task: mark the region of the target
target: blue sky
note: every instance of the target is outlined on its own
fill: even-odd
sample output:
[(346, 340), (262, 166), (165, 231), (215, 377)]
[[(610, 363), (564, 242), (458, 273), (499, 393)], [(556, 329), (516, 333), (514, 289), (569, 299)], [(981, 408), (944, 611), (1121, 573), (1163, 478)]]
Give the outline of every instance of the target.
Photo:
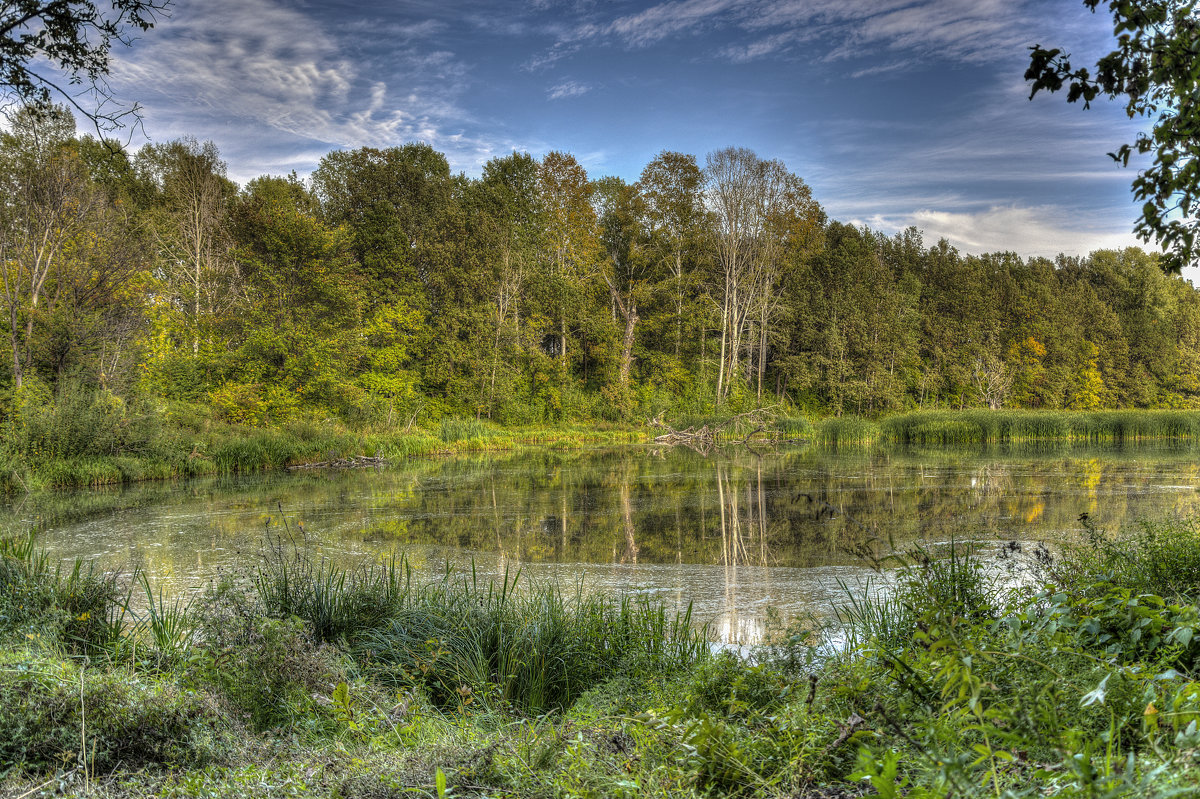
[(1111, 23), (1074, 0), (567, 0), (411, 0), (176, 0), (172, 15), (118, 56), (111, 83), (118, 96), (144, 105), (146, 134), (157, 142), (188, 134), (217, 143), (235, 180), (296, 171), (305, 176), (330, 149), (424, 141), (446, 154), (453, 168), (477, 176), (487, 159), (521, 149), (537, 156), (554, 149), (573, 152), (593, 177), (612, 174), (632, 181), (661, 149), (704, 154), (729, 145), (749, 147), (763, 157), (780, 159), (808, 182), (830, 217), (892, 232), (916, 224), (930, 245), (943, 236), (965, 252), (1014, 250), (1024, 255), (1053, 255), (1137, 243), (1130, 232), (1136, 213), (1128, 187), (1133, 176), (1105, 156), (1138, 130), (1117, 106), (1098, 102), (1087, 112), (1053, 95), (1030, 100), (1022, 77), (1031, 43), (1061, 46), (1091, 63), (1111, 43)]

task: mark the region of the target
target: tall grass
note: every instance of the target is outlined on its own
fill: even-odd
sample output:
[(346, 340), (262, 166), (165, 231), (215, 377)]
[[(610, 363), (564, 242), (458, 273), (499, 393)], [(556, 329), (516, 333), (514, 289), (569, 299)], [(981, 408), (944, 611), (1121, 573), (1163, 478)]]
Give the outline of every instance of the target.
[(324, 558), (314, 560), (303, 548), (276, 541), (251, 579), (262, 607), (273, 618), (300, 617), (319, 641), (339, 644), (380, 681), (394, 685), (423, 685), (441, 706), (506, 703), (531, 713), (567, 708), (581, 693), (619, 672), (667, 673), (690, 666), (708, 650), (703, 631), (692, 629), (690, 612), (670, 615), (662, 605), (628, 598), (617, 600), (587, 594), (580, 587), (568, 592), (553, 584), (526, 584), (519, 573), (481, 581), (475, 572), (459, 575), (450, 571), (429, 582), (414, 581), (412, 568), (404, 558), (353, 569), (343, 568)]
[(1084, 539), (1065, 549), (1051, 570), (1051, 577), (1060, 585), (1077, 590), (1096, 585), (1113, 586), (1141, 593), (1147, 593), (1191, 603), (1200, 600), (1200, 524), (1193, 518), (1145, 521), (1121, 530), (1107, 533), (1084, 519)]
[(871, 444), (878, 440), (880, 435), (880, 429), (878, 424), (862, 417), (852, 416), (829, 417), (818, 422), (816, 426), (816, 439), (819, 443), (829, 446), (856, 445)]
[(263, 563), (255, 569), (251, 580), (259, 602), (267, 614), (279, 618), (298, 617), (307, 622), (313, 635), (320, 641), (330, 643), (351, 641), (359, 634), (385, 624), (406, 605), (408, 596), (412, 591), (412, 570), (405, 558), (393, 559), (382, 563), (350, 569), (341, 567), (326, 558), (314, 559), (302, 548), (277, 539), (269, 544)]
[(34, 536), (0, 539), (0, 633), (57, 641), (71, 651), (91, 656), (112, 657), (127, 631), (131, 582), (122, 574), (100, 571), (94, 564), (76, 559), (69, 570), (63, 570), (61, 564), (52, 564), (48, 554), (36, 546)]
[(1066, 411), (1000, 410), (994, 411), (980, 409), (960, 411), (920, 411), (891, 417), (880, 422), (883, 439), (900, 444), (989, 444), (1023, 441), (1071, 441), (1105, 443), (1120, 443), (1152, 439), (1200, 440), (1200, 412), (1168, 410)]
[(359, 657), (384, 684), (425, 686), (437, 704), (452, 707), (474, 703), (490, 706), (507, 705), (532, 713), (565, 709), (587, 690), (621, 673), (667, 674), (690, 667), (708, 651), (703, 633), (692, 629), (690, 612), (669, 615), (662, 605), (627, 597), (618, 600), (587, 594), (580, 589), (568, 592), (553, 584), (520, 585), (519, 576), (506, 574), (498, 581), (478, 582), (474, 576), (448, 576), (407, 595), (403, 607), (389, 625), (365, 633), (359, 642)]

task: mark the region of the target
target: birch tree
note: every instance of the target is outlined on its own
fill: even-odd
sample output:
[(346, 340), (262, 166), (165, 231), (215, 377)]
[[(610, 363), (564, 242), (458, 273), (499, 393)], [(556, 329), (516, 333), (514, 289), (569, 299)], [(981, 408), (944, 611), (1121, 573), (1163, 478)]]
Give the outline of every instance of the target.
[(177, 308), (184, 316), (185, 337), (190, 338), (192, 357), (198, 357), (203, 332), (210, 317), (228, 303), (234, 295), (235, 269), (229, 250), (227, 206), (236, 189), (225, 176), (225, 166), (213, 142), (198, 143), (195, 139), (186, 138), (159, 145), (145, 147), (138, 155), (139, 166), (160, 192), (160, 206), (153, 228), (158, 246), (160, 266)]
[(72, 247), (86, 232), (90, 222), (105, 203), (102, 194), (92, 186), (73, 146), (74, 119), (62, 108), (23, 107), (13, 116), (11, 131), (0, 135), (0, 268), (14, 384), (19, 389), (31, 368), (35, 328), (39, 321), (53, 313), (57, 295), (47, 290), (70, 256)]
[[(727, 148), (707, 155), (705, 171), (705, 201), (711, 216), (711, 238), (719, 270), (722, 337), (717, 389), (717, 403), (728, 395), (730, 382), (739, 370), (741, 355), (752, 320), (758, 324), (759, 394), (760, 399), (769, 325), (777, 307), (776, 291), (782, 269), (797, 252), (816, 245), (823, 216), (806, 185), (779, 161), (765, 161), (746, 148)], [(746, 360), (748, 380), (750, 358)]]

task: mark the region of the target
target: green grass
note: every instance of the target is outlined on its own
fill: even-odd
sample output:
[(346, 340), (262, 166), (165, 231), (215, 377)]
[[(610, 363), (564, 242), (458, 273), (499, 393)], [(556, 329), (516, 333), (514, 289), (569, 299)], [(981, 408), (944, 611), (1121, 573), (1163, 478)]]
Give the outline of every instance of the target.
[(986, 410), (961, 411), (920, 411), (889, 417), (880, 423), (881, 436), (884, 440), (907, 445), (970, 445), (1033, 441), (1060, 441), (1106, 443), (1121, 443), (1148, 440), (1200, 440), (1200, 412), (1163, 410), (1073, 411)]
[(880, 429), (878, 425), (870, 420), (855, 416), (843, 416), (823, 419), (816, 424), (816, 439), (818, 443), (828, 446), (863, 445), (875, 443), (880, 437)]
[(0, 445), (0, 493), (75, 487), (93, 487), (146, 480), (281, 470), (289, 466), (328, 461), (352, 455), (379, 456), (394, 461), (421, 456), (516, 449), (521, 447), (570, 448), (601, 444), (635, 443), (648, 438), (643, 432), (624, 427), (596, 428), (579, 425), (539, 428), (501, 429), (485, 421), (446, 419), (434, 430), (352, 432), (336, 424), (294, 423), (281, 428), (254, 428), (223, 424), (208, 426), (189, 434), (181, 428), (163, 434), (166, 438), (144, 452), (118, 455), (66, 457), (10, 451)]
[[(1200, 733), (1198, 527), (1173, 520), (1112, 533), (1097, 531), (1059, 554), (955, 542), (894, 554), (879, 591), (850, 589), (830, 627), (796, 626), (756, 649), (749, 658), (710, 651), (689, 620), (650, 603), (599, 597), (513, 575), (492, 581), (470, 574), (419, 574), (402, 560), (346, 571), (289, 546), (270, 546), (246, 573), (228, 575), (191, 603), (172, 602), (139, 577), (148, 610), (128, 601), (129, 577), (53, 567), (31, 539), (4, 541), (0, 551), (0, 794), (188, 797), (577, 796), (911, 797), (1166, 797), (1195, 795), (1200, 783)], [(76, 621), (126, 615), (102, 646), (84, 645)]]
[(577, 697), (613, 675), (641, 670), (660, 673), (689, 668), (707, 650), (702, 631), (692, 630), (690, 614), (670, 618), (662, 606), (626, 598), (608, 599), (548, 583), (529, 585), (516, 573), (495, 581), (449, 572), (434, 581), (414, 582), (413, 568), (403, 559), (346, 570), (324, 559), (314, 561), (301, 549), (276, 543), (252, 577), (258, 601), (266, 614), (278, 618), (299, 617), (319, 642), (340, 644), (382, 684), (397, 687), (421, 685), (441, 708), (474, 702), (491, 707), (503, 704), (536, 713), (567, 708)]

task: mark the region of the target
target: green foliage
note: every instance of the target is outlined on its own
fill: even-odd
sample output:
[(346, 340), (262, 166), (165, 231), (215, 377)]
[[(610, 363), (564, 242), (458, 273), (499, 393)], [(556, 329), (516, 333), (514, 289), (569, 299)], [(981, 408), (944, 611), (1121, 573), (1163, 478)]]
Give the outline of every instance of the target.
[(107, 772), (119, 766), (132, 770), (149, 765), (195, 767), (221, 757), (228, 747), (228, 723), (213, 696), (188, 689), (172, 678), (151, 678), (124, 667), (94, 669), (52, 656), (17, 650), (0, 652), (0, 764), (38, 770), (78, 768), (86, 772)]
[(281, 724), (292, 724), (315, 713), (317, 697), (330, 695), (338, 684), (347, 680), (344, 664), (334, 648), (315, 639), (309, 627), (298, 617), (273, 618), (229, 580), (217, 585), (202, 598), (196, 607), (196, 642), (205, 657), (197, 666), (204, 681), (216, 687), (245, 717), (258, 730)]
[(1192, 518), (1155, 522), (1146, 520), (1126, 529), (1107, 533), (1084, 519), (1085, 539), (1069, 548), (1063, 560), (1054, 566), (1051, 573), (1060, 584), (1081, 590), (1090, 585), (1112, 586), (1117, 589), (1148, 593), (1194, 603), (1200, 595), (1200, 529)]
[(1085, 109), (1098, 96), (1124, 100), (1128, 117), (1145, 117), (1151, 124), (1149, 132), (1140, 131), (1132, 144), (1124, 144), (1109, 155), (1125, 167), (1134, 153), (1154, 155), (1152, 166), (1140, 170), (1133, 182), (1134, 198), (1144, 203), (1135, 230), (1143, 240), (1155, 239), (1168, 253), (1163, 267), (1176, 273), (1197, 260), (1197, 233), (1200, 229), (1200, 179), (1197, 167), (1198, 146), (1192, 132), (1200, 118), (1200, 68), (1196, 65), (1200, 46), (1200, 33), (1194, 0), (1084, 0), (1084, 5), (1093, 11), (1105, 4), (1112, 17), (1117, 48), (1098, 59), (1094, 75), (1086, 68), (1074, 68), (1063, 51), (1034, 46), (1025, 79), (1032, 82), (1031, 98), (1042, 90), (1054, 92), (1068, 86), (1067, 102), (1083, 99)]
[(362, 655), (380, 679), (392, 684), (425, 686), (438, 704), (450, 708), (514, 706), (530, 713), (566, 708), (583, 692), (618, 673), (661, 672), (686, 667), (702, 654), (704, 642), (691, 628), (687, 617), (671, 621), (662, 608), (627, 598), (616, 602), (584, 595), (565, 596), (553, 586), (532, 586), (518, 591), (516, 577), (506, 577), (498, 584), (479, 585), (473, 578), (450, 576), (411, 594), (391, 624), (362, 636)]
[(888, 418), (881, 422), (882, 436), (888, 440), (905, 445), (986, 444), (1029, 441), (1073, 441), (1121, 443), (1152, 439), (1200, 440), (1200, 413), (1192, 411), (1100, 411), (1078, 412), (1013, 410), (969, 410), (965, 411), (918, 411)]
[(69, 652), (105, 658), (114, 655), (127, 629), (129, 589), (122, 574), (101, 572), (92, 564), (77, 560), (69, 571), (64, 572), (59, 565), (52, 565), (46, 553), (35, 545), (31, 533), (28, 537), (0, 539), (0, 635), (20, 640), (24, 637), (62, 646)]
[(276, 618), (298, 617), (307, 623), (309, 632), (322, 642), (346, 641), (387, 624), (405, 604), (411, 591), (411, 569), (405, 560), (392, 560), (351, 570), (344, 569), (323, 558), (315, 562), (304, 549), (287, 545), (278, 539), (268, 548), (264, 562), (255, 571), (252, 579), (259, 603), (265, 613)]

